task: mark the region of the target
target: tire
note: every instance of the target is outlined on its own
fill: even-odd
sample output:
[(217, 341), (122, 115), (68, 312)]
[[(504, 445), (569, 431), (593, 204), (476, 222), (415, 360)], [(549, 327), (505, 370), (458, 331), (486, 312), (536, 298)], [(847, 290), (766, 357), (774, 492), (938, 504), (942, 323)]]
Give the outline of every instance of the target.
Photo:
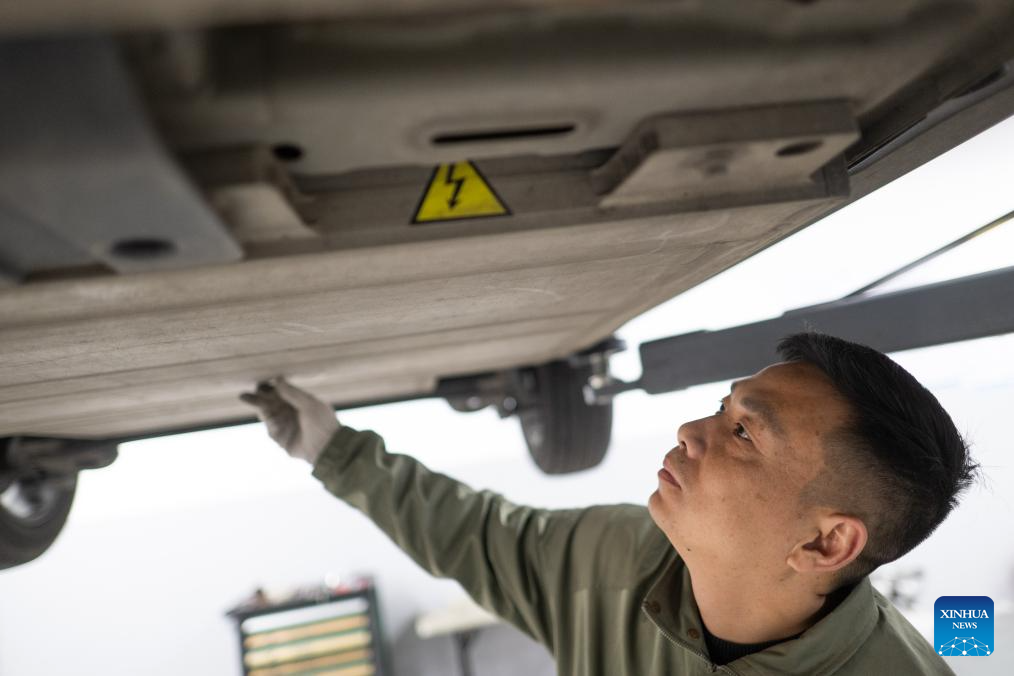
[(585, 404), (583, 388), (592, 374), (591, 365), (573, 366), (564, 359), (541, 365), (521, 375), (528, 395), (526, 403), (519, 409), (518, 414), (530, 454), (538, 467), (547, 474), (564, 474), (589, 469), (601, 463), (609, 446), (612, 422), (612, 403), (593, 405)]
[(75, 476), (32, 481), (22, 480), (0, 485), (0, 569), (10, 568), (35, 559), (48, 549), (63, 528), (72, 505), (77, 481)]

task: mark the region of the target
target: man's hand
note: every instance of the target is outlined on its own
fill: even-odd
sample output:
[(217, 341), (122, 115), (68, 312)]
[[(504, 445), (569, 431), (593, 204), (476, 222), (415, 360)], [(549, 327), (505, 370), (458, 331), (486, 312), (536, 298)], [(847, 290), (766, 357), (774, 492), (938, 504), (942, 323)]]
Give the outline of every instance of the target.
[(295, 387), (280, 377), (259, 383), (256, 392), (240, 394), (241, 400), (256, 407), (258, 417), (265, 423), (270, 437), (287, 451), (292, 457), (301, 458), (313, 464), (340, 426), (331, 407), (307, 392)]

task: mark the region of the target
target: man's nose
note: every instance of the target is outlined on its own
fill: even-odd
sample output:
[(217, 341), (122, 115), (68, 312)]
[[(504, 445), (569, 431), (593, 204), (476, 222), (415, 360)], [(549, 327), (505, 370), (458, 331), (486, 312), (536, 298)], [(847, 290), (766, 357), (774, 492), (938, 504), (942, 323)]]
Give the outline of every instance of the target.
[(700, 459), (705, 453), (707, 448), (705, 431), (703, 423), (705, 419), (701, 419), (682, 424), (678, 431), (677, 436), (679, 443), (684, 446), (686, 457), (693, 459)]

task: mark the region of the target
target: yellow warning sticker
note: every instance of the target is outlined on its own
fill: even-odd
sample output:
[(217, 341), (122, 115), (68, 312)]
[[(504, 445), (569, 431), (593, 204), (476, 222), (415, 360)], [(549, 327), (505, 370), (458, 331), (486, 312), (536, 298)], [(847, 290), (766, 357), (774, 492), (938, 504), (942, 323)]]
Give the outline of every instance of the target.
[(412, 223), (424, 223), (450, 220), (510, 215), (510, 211), (475, 165), (468, 161), (438, 165), (434, 170), (416, 210)]

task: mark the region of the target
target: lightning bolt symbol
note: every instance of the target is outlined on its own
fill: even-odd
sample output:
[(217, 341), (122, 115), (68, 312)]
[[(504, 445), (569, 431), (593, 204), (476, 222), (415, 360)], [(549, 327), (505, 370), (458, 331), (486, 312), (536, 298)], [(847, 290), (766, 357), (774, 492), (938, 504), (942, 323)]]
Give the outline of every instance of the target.
[(454, 190), (448, 202), (448, 206), (453, 209), (458, 204), (458, 196), (462, 188), (465, 178), (454, 178), (453, 175), (457, 164), (450, 164), (448, 167), (445, 179), (445, 185), (454, 184)]

